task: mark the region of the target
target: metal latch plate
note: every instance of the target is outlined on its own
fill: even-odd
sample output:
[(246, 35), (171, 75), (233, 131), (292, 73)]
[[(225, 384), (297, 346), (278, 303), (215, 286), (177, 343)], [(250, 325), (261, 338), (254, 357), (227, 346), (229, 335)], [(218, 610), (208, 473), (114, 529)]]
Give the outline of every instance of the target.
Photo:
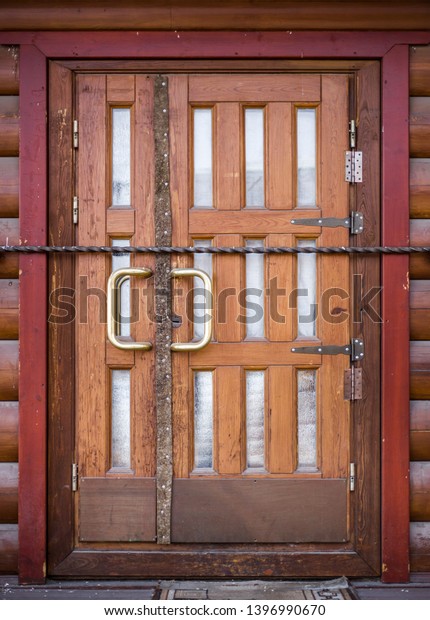
[(352, 362), (361, 361), (364, 357), (364, 341), (360, 339), (354, 338), (349, 345), (322, 345), (298, 347), (293, 347), (291, 350), (292, 353), (316, 354), (325, 355), (337, 355), (342, 354), (350, 356)]
[(345, 156), (345, 180), (348, 182), (355, 183), (362, 182), (362, 151), (346, 151)]
[(353, 234), (358, 234), (364, 231), (364, 215), (360, 212), (352, 211), (350, 217), (344, 218), (329, 217), (321, 218), (310, 218), (292, 219), (290, 224), (305, 226), (316, 226), (332, 228), (339, 227), (349, 228), (352, 235)]
[(345, 370), (344, 379), (344, 398), (347, 400), (362, 400), (362, 368), (350, 368)]

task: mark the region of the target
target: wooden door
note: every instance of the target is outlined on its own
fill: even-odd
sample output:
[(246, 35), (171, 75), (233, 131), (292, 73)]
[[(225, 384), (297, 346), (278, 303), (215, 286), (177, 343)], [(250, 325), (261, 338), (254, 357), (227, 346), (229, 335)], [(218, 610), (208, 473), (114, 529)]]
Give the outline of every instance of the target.
[[(354, 335), (351, 260), (343, 254), (262, 254), (263, 247), (349, 246), (349, 226), (325, 227), (324, 217), (347, 221), (356, 196), (345, 179), (345, 151), (349, 149), (348, 129), (353, 79), (344, 73), (216, 74), (78, 74), (74, 84), (79, 137), (75, 155), (75, 189), (78, 200), (75, 240), (81, 246), (194, 246), (247, 249), (255, 252), (174, 254), (161, 259), (150, 253), (89, 253), (76, 256), (74, 273), (77, 319), (74, 323), (75, 371), (74, 461), (79, 475), (74, 496), (73, 554), (51, 570), (52, 574), (105, 574), (162, 576), (372, 574), (378, 541), (364, 560), (356, 550), (368, 533), (357, 535), (359, 505), (350, 482), (351, 462), (361, 458), (352, 442), (355, 431), (351, 402), (344, 395), (345, 372), (352, 366), (349, 354), (324, 354), (327, 346), (348, 347)], [(193, 267), (207, 271), (213, 283), (213, 340), (201, 351), (170, 351), (170, 342), (197, 342), (205, 319), (201, 293), (191, 278), (169, 279), (169, 269)], [(152, 269), (171, 291), (161, 290), (160, 279), (131, 276), (120, 292), (122, 319), (116, 340), (124, 347), (118, 349), (107, 337), (106, 293), (111, 272), (126, 267)], [(156, 294), (172, 305), (172, 315), (159, 316)], [(131, 347), (143, 341), (154, 344), (150, 351)], [(306, 564), (296, 564), (292, 554), (301, 552)], [(158, 335), (162, 323), (168, 338), (166, 342)]]

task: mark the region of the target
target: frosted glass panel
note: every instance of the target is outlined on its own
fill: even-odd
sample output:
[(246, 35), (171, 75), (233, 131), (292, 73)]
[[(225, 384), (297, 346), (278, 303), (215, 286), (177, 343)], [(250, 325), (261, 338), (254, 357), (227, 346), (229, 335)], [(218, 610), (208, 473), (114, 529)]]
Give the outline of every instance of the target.
[[(297, 298), (298, 314), (298, 335), (305, 337), (314, 337), (316, 333), (316, 254), (298, 254), (298, 294)], [(297, 243), (298, 247), (315, 247), (317, 242), (313, 239), (299, 239)]]
[[(130, 280), (128, 277), (122, 284), (120, 288), (119, 298), (120, 302), (120, 310), (121, 322), (117, 333), (121, 336), (130, 336), (130, 322), (131, 318), (130, 295)], [(112, 253), (112, 271), (116, 271), (118, 269), (130, 267), (130, 254), (126, 253)], [(130, 240), (120, 239), (112, 239), (111, 246), (130, 247)]]
[(111, 415), (112, 427), (111, 431), (112, 437), (112, 454), (111, 463), (113, 468), (131, 468), (130, 453), (130, 440), (131, 436), (130, 427), (130, 370), (111, 370), (111, 376), (112, 394)]
[(315, 468), (317, 463), (316, 444), (316, 370), (297, 370), (297, 390), (298, 426), (298, 468)]
[(194, 206), (202, 208), (211, 208), (213, 205), (213, 176), (212, 153), (212, 109), (194, 109)]
[(246, 371), (246, 442), (247, 468), (264, 468), (265, 464), (264, 452), (264, 406), (265, 396), (264, 391), (265, 375), (264, 371)]
[(204, 469), (213, 468), (213, 376), (212, 372), (202, 371), (194, 372), (194, 469)]
[(130, 109), (126, 108), (112, 108), (112, 205), (131, 205), (130, 187), (131, 167), (130, 161), (131, 151), (130, 116)]
[(297, 164), (298, 168), (297, 173), (297, 207), (314, 207), (316, 204), (316, 110), (309, 108), (297, 109)]
[(246, 207), (251, 208), (259, 208), (264, 207), (264, 188), (265, 184), (264, 173), (264, 108), (247, 108), (245, 111), (245, 158), (246, 180)]
[[(194, 290), (194, 338), (201, 339), (204, 333), (205, 309), (204, 311), (205, 298), (203, 284), (200, 278), (194, 278), (193, 286)], [(194, 254), (194, 267), (202, 270), (206, 272), (212, 280), (212, 254)], [(194, 246), (207, 247), (211, 247), (212, 243), (212, 239), (196, 239), (194, 242)], [(212, 300), (208, 300), (208, 303), (212, 303)]]
[[(265, 281), (264, 274), (264, 254), (246, 254), (246, 287), (247, 291), (246, 300), (246, 334), (247, 338), (264, 338), (264, 285)], [(261, 239), (249, 239), (245, 242), (247, 247), (264, 247), (264, 241)]]

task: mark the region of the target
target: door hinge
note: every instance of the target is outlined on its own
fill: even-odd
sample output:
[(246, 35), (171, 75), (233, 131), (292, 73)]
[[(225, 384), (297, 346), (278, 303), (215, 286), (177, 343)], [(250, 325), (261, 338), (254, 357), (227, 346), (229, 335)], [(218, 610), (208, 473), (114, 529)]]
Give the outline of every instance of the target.
[(72, 491), (75, 492), (78, 490), (78, 465), (75, 463), (73, 463), (72, 466)]
[(326, 355), (337, 355), (342, 354), (350, 356), (352, 362), (356, 362), (362, 360), (364, 357), (364, 340), (354, 338), (349, 345), (321, 345), (313, 346), (295, 347), (291, 349), (291, 353), (317, 354)]
[(362, 369), (360, 368), (352, 367), (344, 371), (344, 398), (351, 401), (358, 400), (362, 400)]
[(356, 121), (352, 119), (349, 123), (349, 128), (350, 148), (355, 150), (356, 146)]
[(78, 148), (79, 142), (78, 123), (77, 119), (76, 121), (75, 119), (73, 122), (73, 146), (76, 150)]
[(317, 226), (334, 228), (335, 227), (342, 227), (350, 229), (351, 234), (358, 234), (364, 231), (364, 217), (362, 213), (357, 211), (352, 211), (350, 217), (342, 218), (331, 217), (321, 218), (314, 218), (292, 219), (290, 224), (305, 226)]
[(74, 196), (73, 199), (73, 224), (78, 224), (79, 206), (79, 201), (77, 196)]
[(350, 491), (355, 491), (355, 463), (350, 463), (349, 472), (349, 487)]
[(362, 182), (362, 151), (345, 151), (345, 181), (352, 183), (358, 183)]

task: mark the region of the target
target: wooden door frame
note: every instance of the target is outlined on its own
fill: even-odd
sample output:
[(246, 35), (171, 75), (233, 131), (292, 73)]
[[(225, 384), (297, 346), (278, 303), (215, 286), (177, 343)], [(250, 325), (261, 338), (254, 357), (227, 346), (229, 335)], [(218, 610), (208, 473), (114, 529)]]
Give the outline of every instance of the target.
[[(346, 60), (375, 59), (381, 61), (382, 121), (383, 125), (381, 157), (382, 173), (382, 194), (381, 207), (382, 241), (385, 245), (407, 245), (409, 241), (409, 45), (430, 44), (430, 32), (181, 32), (107, 32), (0, 32), (0, 44), (20, 45), (20, 238), (28, 244), (44, 244), (48, 241), (47, 166), (47, 59), (133, 59), (206, 59), (342, 59)], [(30, 255), (20, 257), (20, 472), (19, 495), (19, 570), (21, 583), (39, 583), (44, 581), (46, 573), (47, 354), (48, 325), (46, 321), (48, 264), (45, 255)], [(409, 323), (408, 256), (382, 256), (383, 307), (382, 348), (382, 578), (385, 582), (407, 581), (409, 574)], [(261, 575), (265, 574), (264, 565), (274, 559), (259, 551)], [(83, 552), (81, 561), (91, 575), (91, 558)], [(185, 567), (193, 559), (184, 554), (179, 561)]]

